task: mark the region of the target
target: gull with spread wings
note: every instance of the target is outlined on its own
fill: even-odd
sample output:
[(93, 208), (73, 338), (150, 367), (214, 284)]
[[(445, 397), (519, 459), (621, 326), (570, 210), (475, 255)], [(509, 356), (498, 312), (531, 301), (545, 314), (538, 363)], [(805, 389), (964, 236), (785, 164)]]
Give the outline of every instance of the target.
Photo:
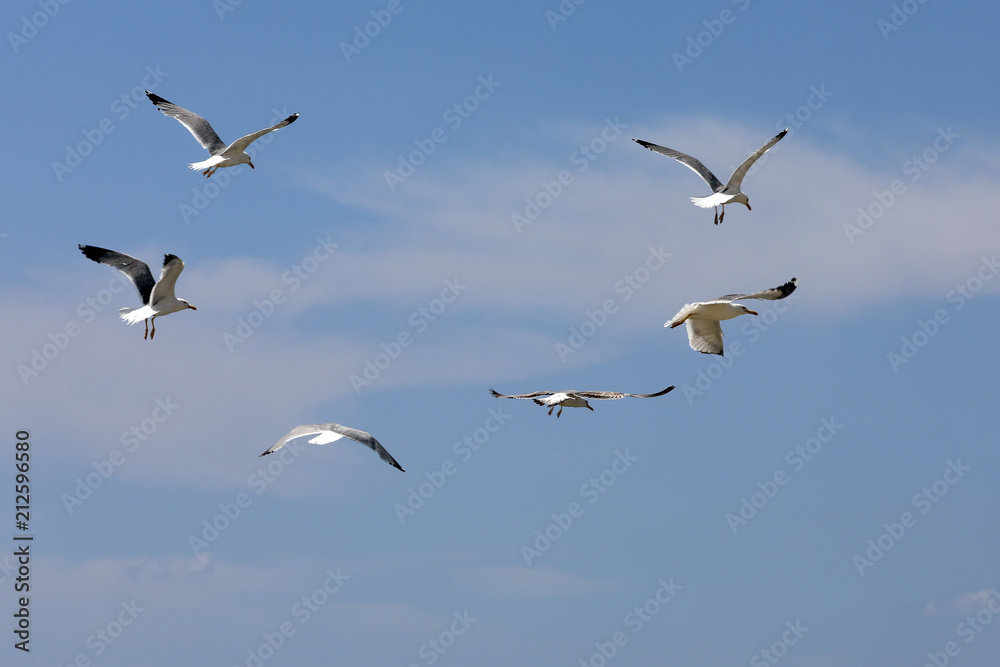
[(345, 438), (353, 440), (375, 451), (383, 461), (400, 470), (406, 472), (402, 468), (383, 446), (369, 433), (335, 423), (311, 424), (297, 426), (279, 439), (276, 444), (258, 456), (264, 456), (272, 453), (280, 449), (289, 441), (299, 437), (312, 435), (317, 436), (307, 441), (309, 444), (324, 445)]
[[(680, 162), (694, 171), (712, 188), (713, 194), (708, 196), (690, 198), (695, 205), (702, 208), (715, 208), (715, 225), (723, 221), (726, 204), (741, 203), (751, 210), (748, 198), (741, 190), (742, 182), (747, 172), (758, 159), (780, 140), (784, 137), (788, 130), (785, 129), (748, 157), (731, 175), (728, 182), (724, 184), (696, 158), (676, 150), (657, 145), (649, 142), (632, 138), (636, 143), (650, 150)], [(718, 209), (719, 205), (723, 208), (720, 216)]]
[[(134, 285), (138, 291), (143, 303), (143, 307), (134, 309), (126, 308), (120, 309), (120, 318), (131, 325), (141, 321), (146, 322), (146, 331), (144, 338), (152, 340), (155, 335), (155, 318), (186, 309), (198, 310), (184, 299), (175, 298), (175, 284), (184, 267), (183, 261), (174, 254), (164, 254), (164, 261), (159, 281), (154, 281), (148, 265), (144, 262), (126, 254), (94, 246), (78, 245), (81, 252), (91, 260), (120, 270)], [(152, 321), (152, 333), (149, 329)]]
[(218, 168), (231, 167), (246, 163), (254, 169), (250, 156), (245, 153), (250, 144), (262, 136), (295, 122), (300, 114), (294, 113), (272, 127), (266, 128), (240, 138), (227, 146), (219, 137), (207, 120), (192, 112), (176, 105), (146, 90), (146, 95), (155, 106), (168, 117), (173, 117), (181, 123), (210, 154), (210, 158), (201, 162), (189, 164), (192, 170), (201, 170), (206, 177), (210, 177)]
[(758, 315), (758, 313), (741, 304), (734, 302), (745, 299), (759, 299), (774, 300), (783, 299), (791, 294), (797, 287), (797, 279), (793, 277), (790, 281), (778, 287), (749, 294), (735, 294), (725, 295), (708, 301), (685, 304), (673, 318), (663, 325), (672, 329), (686, 322), (690, 348), (703, 353), (723, 355), (723, 334), (720, 321), (737, 317), (744, 314)]
[(650, 398), (661, 396), (673, 390), (675, 386), (671, 386), (661, 391), (651, 394), (636, 394), (601, 391), (561, 391), (557, 392), (541, 391), (518, 395), (503, 395), (490, 388), (491, 395), (498, 398), (523, 399), (532, 399), (536, 404), (549, 407), (548, 414), (552, 414), (553, 409), (558, 406), (557, 419), (560, 415), (564, 407), (582, 407), (594, 411), (586, 400), (620, 399), (626, 397)]

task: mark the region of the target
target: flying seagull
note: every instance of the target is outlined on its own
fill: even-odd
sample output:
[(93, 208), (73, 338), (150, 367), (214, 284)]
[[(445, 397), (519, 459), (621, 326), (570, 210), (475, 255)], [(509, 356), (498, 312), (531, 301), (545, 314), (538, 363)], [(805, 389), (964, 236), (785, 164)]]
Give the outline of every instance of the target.
[(273, 126), (245, 136), (227, 146), (219, 137), (207, 120), (192, 112), (176, 105), (146, 90), (146, 95), (155, 106), (167, 116), (177, 119), (183, 126), (187, 128), (203, 148), (207, 149), (211, 155), (209, 159), (188, 165), (192, 170), (201, 170), (206, 177), (210, 177), (218, 168), (247, 164), (254, 169), (250, 156), (244, 152), (250, 144), (262, 136), (292, 123), (298, 118), (299, 114), (295, 113)]
[(672, 319), (664, 324), (665, 327), (674, 328), (686, 322), (690, 348), (703, 353), (723, 355), (723, 334), (720, 324), (721, 320), (730, 319), (744, 314), (759, 315), (742, 304), (734, 302), (744, 299), (763, 299), (774, 300), (783, 299), (791, 294), (797, 287), (797, 279), (793, 277), (790, 281), (778, 287), (749, 294), (735, 294), (725, 295), (713, 300), (686, 304)]
[[(124, 308), (120, 309), (120, 318), (131, 325), (144, 320), (146, 324), (146, 332), (144, 336), (152, 340), (155, 335), (155, 318), (186, 309), (198, 310), (186, 300), (176, 298), (174, 294), (176, 282), (184, 267), (183, 261), (174, 254), (165, 254), (159, 281), (155, 281), (147, 264), (126, 254), (94, 246), (78, 245), (85, 256), (94, 261), (118, 269), (128, 277), (138, 291), (144, 306), (136, 309)], [(150, 322), (152, 322), (152, 330), (150, 333)]]
[[(713, 194), (708, 196), (690, 198), (695, 205), (702, 208), (715, 208), (715, 225), (723, 221), (725, 204), (742, 203), (750, 210), (748, 198), (741, 190), (741, 184), (747, 172), (758, 159), (780, 140), (784, 137), (788, 130), (786, 128), (747, 158), (731, 175), (728, 182), (724, 184), (697, 159), (684, 153), (645, 141), (632, 138), (635, 142), (652, 151), (677, 160), (697, 173), (712, 188)], [(719, 205), (723, 208), (720, 216), (718, 209)]]
[(264, 456), (272, 453), (280, 449), (290, 440), (304, 436), (313, 435), (317, 436), (307, 441), (311, 444), (324, 445), (346, 437), (362, 444), (376, 452), (382, 460), (401, 471), (405, 471), (379, 442), (369, 433), (335, 423), (311, 424), (297, 426), (279, 439), (276, 444), (258, 456)]
[(523, 399), (533, 399), (536, 404), (549, 407), (548, 414), (552, 414), (553, 409), (558, 406), (557, 419), (560, 415), (564, 407), (584, 407), (593, 411), (586, 399), (620, 399), (626, 397), (632, 397), (649, 398), (661, 396), (673, 390), (675, 386), (671, 386), (661, 391), (651, 394), (636, 394), (600, 391), (562, 391), (558, 392), (542, 391), (518, 395), (503, 395), (490, 388), (491, 395), (498, 398)]

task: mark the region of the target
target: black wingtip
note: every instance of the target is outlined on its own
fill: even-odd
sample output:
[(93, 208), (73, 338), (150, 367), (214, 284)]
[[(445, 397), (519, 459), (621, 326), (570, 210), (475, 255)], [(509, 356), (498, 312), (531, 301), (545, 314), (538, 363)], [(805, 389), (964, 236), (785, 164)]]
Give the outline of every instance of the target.
[(784, 298), (794, 292), (797, 287), (798, 279), (794, 277), (792, 279), (778, 288), (780, 290), (781, 296), (778, 298)]
[(162, 103), (171, 104), (167, 100), (147, 90), (145, 93), (146, 95), (154, 105), (164, 104)]
[(298, 118), (300, 114), (296, 112), (284, 120), (289, 124), (295, 122)]
[(787, 134), (788, 130), (788, 128), (786, 128), (780, 132), (776, 137), (777, 139), (781, 139), (782, 138)]
[(172, 261), (176, 260), (180, 260), (181, 259), (177, 256), (173, 254), (164, 254), (164, 266)]

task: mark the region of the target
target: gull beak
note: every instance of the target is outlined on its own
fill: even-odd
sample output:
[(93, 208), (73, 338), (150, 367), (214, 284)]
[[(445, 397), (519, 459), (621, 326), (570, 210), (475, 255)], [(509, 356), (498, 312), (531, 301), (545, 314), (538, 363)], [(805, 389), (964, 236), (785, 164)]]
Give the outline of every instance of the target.
[(748, 314), (755, 315), (755, 316), (759, 315), (756, 311), (750, 310), (748, 308), (747, 312)]
[(196, 307), (192, 305), (188, 305), (188, 308), (193, 310), (197, 310), (197, 308)]
[(748, 209), (748, 210), (752, 210), (748, 202), (745, 203), (745, 204)]
[(251, 169), (255, 169), (254, 164), (253, 166), (252, 162), (248, 161), (248, 163), (251, 168)]

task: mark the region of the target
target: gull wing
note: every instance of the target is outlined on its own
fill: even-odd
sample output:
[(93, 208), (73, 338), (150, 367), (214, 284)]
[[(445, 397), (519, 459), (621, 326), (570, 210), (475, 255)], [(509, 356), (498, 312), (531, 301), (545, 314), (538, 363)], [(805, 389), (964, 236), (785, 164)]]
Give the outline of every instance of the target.
[(701, 320), (687, 319), (686, 324), (690, 347), (696, 351), (708, 354), (716, 354), (723, 355), (723, 332), (719, 321), (713, 320)]
[(300, 113), (294, 113), (282, 121), (268, 128), (263, 129), (243, 137), (235, 141), (223, 151), (228, 154), (235, 152), (236, 154), (243, 153), (250, 144), (262, 136), (276, 130), (284, 127), (296, 121)]
[(154, 305), (163, 298), (174, 298), (175, 285), (178, 278), (184, 267), (184, 263), (178, 256), (171, 254), (165, 254), (162, 268), (160, 278), (153, 288), (150, 301), (150, 305)]
[(712, 301), (723, 302), (731, 302), (743, 299), (758, 299), (775, 300), (782, 299), (790, 295), (797, 288), (797, 278), (794, 278), (782, 285), (777, 287), (748, 294), (732, 294), (719, 297)]
[[(725, 188), (719, 179), (697, 159), (684, 153), (645, 141), (633, 138), (636, 143), (652, 151), (673, 159), (677, 160), (697, 173), (709, 186), (714, 192), (718, 192)], [(740, 178), (742, 181), (742, 174)]]
[(532, 399), (538, 397), (553, 395), (556, 392), (546, 391), (538, 391), (527, 394), (513, 395), (506, 395), (498, 393), (494, 389), (490, 389), (491, 394), (495, 397), (501, 398), (522, 399)]
[(576, 395), (588, 399), (620, 399), (626, 397), (631, 397), (648, 398), (662, 396), (671, 391), (676, 387), (670, 386), (664, 390), (651, 394), (638, 394), (614, 392), (596, 391), (572, 392)]
[(138, 259), (126, 254), (94, 246), (78, 245), (82, 253), (88, 258), (96, 262), (110, 266), (119, 270), (126, 275), (138, 291), (144, 305), (149, 305), (151, 294), (154, 289), (155, 282), (147, 264)]
[(725, 187), (728, 190), (740, 191), (742, 182), (747, 172), (757, 160), (780, 140), (785, 136), (788, 130), (785, 129), (748, 157), (733, 173), (730, 177)]
[(203, 148), (207, 149), (209, 153), (213, 156), (222, 152), (226, 149), (226, 145), (220, 138), (210, 124), (202, 117), (188, 110), (178, 106), (146, 90), (146, 95), (155, 106), (168, 117), (172, 117), (179, 121), (190, 132)]
[[(285, 445), (289, 440), (308, 435), (323, 434), (332, 432), (360, 443), (376, 452), (383, 461), (404, 472), (404, 470), (381, 444), (369, 433), (335, 423), (302, 425), (294, 428), (269, 449), (259, 456), (263, 456), (272, 453)], [(325, 440), (324, 444), (333, 440)]]

